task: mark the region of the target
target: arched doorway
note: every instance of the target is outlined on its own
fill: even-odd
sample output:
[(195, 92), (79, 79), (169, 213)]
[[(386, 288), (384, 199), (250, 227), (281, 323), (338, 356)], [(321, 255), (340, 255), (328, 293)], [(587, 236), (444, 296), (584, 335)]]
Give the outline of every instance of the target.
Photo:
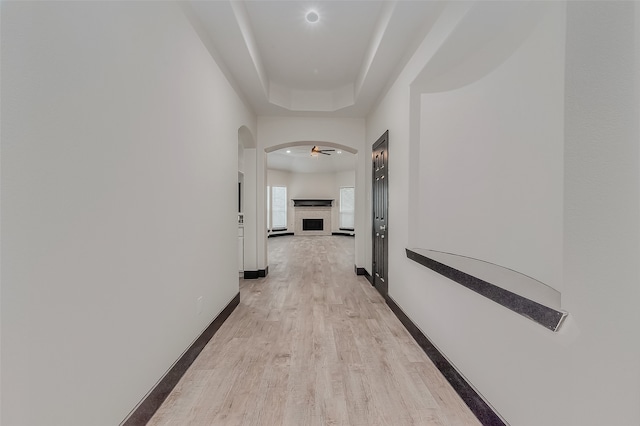
[[(356, 179), (358, 156), (358, 149), (329, 141), (294, 141), (265, 148), (265, 174), (264, 178), (265, 210), (265, 250), (268, 262), (269, 238), (287, 235), (339, 235), (353, 238), (357, 236), (355, 215), (364, 213), (356, 211)], [(310, 199), (324, 203), (328, 202), (329, 206), (313, 208), (314, 220), (321, 222), (318, 229), (305, 230), (304, 222), (312, 219), (302, 217), (309, 209), (296, 207), (297, 201)], [(353, 244), (352, 255), (355, 250), (355, 238)], [(352, 260), (355, 266), (355, 253)]]

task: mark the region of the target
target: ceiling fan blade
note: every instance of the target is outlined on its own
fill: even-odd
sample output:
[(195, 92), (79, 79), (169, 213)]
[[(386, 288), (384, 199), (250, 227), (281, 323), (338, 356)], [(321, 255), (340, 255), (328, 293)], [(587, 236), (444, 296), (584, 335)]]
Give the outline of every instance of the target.
[(336, 150), (334, 149), (321, 149), (317, 146), (313, 146), (311, 150), (311, 154), (317, 154), (332, 155), (327, 152), (332, 152)]

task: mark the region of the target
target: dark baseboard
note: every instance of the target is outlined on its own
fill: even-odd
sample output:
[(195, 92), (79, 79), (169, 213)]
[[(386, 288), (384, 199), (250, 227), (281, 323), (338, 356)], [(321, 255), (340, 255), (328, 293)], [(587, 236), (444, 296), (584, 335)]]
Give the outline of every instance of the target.
[(371, 285), (374, 285), (374, 281), (372, 276), (368, 274), (365, 277), (369, 282)]
[(146, 425), (153, 415), (162, 404), (184, 374), (207, 344), (225, 321), (231, 314), (240, 302), (240, 293), (238, 293), (228, 304), (223, 310), (209, 325), (173, 366), (140, 403), (121, 424), (121, 426), (141, 426)]
[(356, 275), (361, 275), (368, 276), (369, 274), (366, 270), (366, 269), (361, 267), (357, 267), (357, 265), (354, 265), (354, 268)]
[(446, 358), (432, 343), (402, 310), (389, 295), (385, 295), (385, 299), (388, 306), (409, 332), (423, 350), (478, 419), (485, 426), (506, 426), (506, 424), (497, 414), (473, 388)]
[(355, 234), (352, 232), (332, 232), (332, 235), (336, 235), (345, 236), (355, 237)]
[(270, 233), (268, 236), (268, 238), (278, 237), (283, 236), (292, 236), (295, 234), (292, 232), (280, 232), (278, 233)]
[(243, 278), (246, 279), (255, 279), (259, 278), (258, 271), (250, 271), (247, 270), (243, 271)]
[(370, 283), (372, 286), (373, 284), (373, 278), (368, 272), (365, 268), (358, 267), (354, 265), (356, 275), (361, 275), (365, 277)]
[(252, 271), (246, 271), (248, 270), (243, 271), (243, 278), (246, 279), (257, 279), (262, 277), (266, 277), (268, 274), (268, 266), (264, 269), (263, 269)]

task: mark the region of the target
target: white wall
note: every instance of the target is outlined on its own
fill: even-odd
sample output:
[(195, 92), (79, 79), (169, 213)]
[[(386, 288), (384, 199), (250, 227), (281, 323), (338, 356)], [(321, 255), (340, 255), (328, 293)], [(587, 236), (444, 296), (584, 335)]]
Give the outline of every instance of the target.
[[(550, 425), (565, 426), (640, 424), (640, 345), (637, 329), (640, 319), (637, 307), (640, 297), (638, 266), (640, 214), (638, 94), (630, 89), (637, 86), (640, 73), (638, 65), (637, 7), (633, 2), (571, 2), (564, 4), (546, 5), (552, 19), (566, 16), (565, 90), (563, 98), (564, 126), (562, 174), (562, 306), (570, 315), (556, 334), (406, 259), (404, 248), (412, 241), (411, 228), (417, 223), (409, 208), (416, 194), (409, 191), (416, 166), (420, 168), (407, 143), (416, 132), (411, 126), (411, 85), (443, 46), (450, 46), (473, 17), (482, 15), (478, 8), (499, 7), (500, 3), (450, 4), (378, 107), (367, 119), (367, 142), (375, 141), (384, 130), (389, 129), (390, 226), (389, 272), (389, 293), (419, 327), (510, 424), (522, 426)], [(452, 160), (459, 173), (470, 182), (491, 178), (490, 171), (461, 167)], [(509, 125), (482, 110), (485, 126), (498, 132)], [(487, 97), (484, 105), (487, 110), (503, 109), (504, 96)], [(470, 87), (459, 93), (458, 105), (468, 98), (471, 104), (479, 104)], [(503, 66), (511, 67), (519, 54), (527, 53), (516, 46), (515, 56), (506, 57)], [(497, 77), (505, 69), (498, 67), (495, 72), (478, 73), (480, 79)], [(454, 57), (457, 52), (449, 51), (440, 55)], [(510, 241), (498, 233), (499, 242)], [(509, 33), (495, 37), (509, 39)], [(503, 148), (496, 155), (507, 156)]]
[(415, 190), (420, 194), (411, 205), (424, 220), (413, 233), (415, 247), (427, 248), (479, 259), (509, 268), (534, 278), (560, 291), (562, 286), (563, 154), (564, 122), (564, 55), (565, 17), (563, 13), (550, 13), (545, 15), (516, 51), (503, 60), (494, 62), (494, 68), (476, 80), (463, 86), (421, 95), (420, 138), (411, 142), (419, 145), (420, 177)]
[(243, 209), (244, 231), (244, 271), (258, 271), (258, 252), (257, 248), (258, 234), (257, 221), (261, 214), (257, 204), (258, 198), (262, 189), (257, 184), (257, 152), (256, 148), (245, 148), (243, 153), (245, 165), (244, 184), (245, 182), (243, 199), (244, 203)]
[(268, 169), (267, 172), (267, 185), (272, 186), (288, 186), (291, 178), (291, 173), (287, 171)]
[[(365, 167), (370, 156), (365, 147), (365, 119), (302, 117), (275, 117), (259, 116), (258, 121), (258, 151), (263, 153), (265, 149), (294, 142), (306, 141), (315, 142), (329, 142), (349, 147), (358, 151), (356, 171), (356, 211), (365, 212), (365, 183), (367, 179), (365, 175)], [(365, 247), (367, 243), (364, 232), (358, 232), (369, 228), (365, 228), (365, 216), (359, 214), (356, 220), (356, 239), (355, 244), (356, 266), (361, 267), (365, 264)], [(260, 269), (267, 265), (266, 246), (266, 235), (258, 234), (258, 256)], [(266, 153), (264, 153), (264, 161), (258, 161), (258, 188), (266, 187)], [(263, 193), (258, 203), (258, 209), (264, 213), (258, 218), (258, 229), (266, 229), (266, 205)]]
[[(2, 2), (2, 307), (2, 425), (118, 425), (197, 336), (238, 292), (236, 253), (227, 247), (236, 245), (237, 139), (241, 124), (255, 129), (255, 120), (235, 94), (177, 6), (169, 3)], [(197, 313), (196, 299), (203, 296), (202, 311)]]
[[(640, 85), (640, 40), (634, 37), (634, 29), (640, 25), (637, 13), (638, 3), (587, 2), (575, 4), (568, 2), (566, 95), (564, 276), (563, 305), (572, 315), (575, 337), (567, 348), (567, 367), (570, 373), (572, 402), (571, 423), (576, 424), (640, 424), (640, 337), (638, 333), (640, 293), (638, 263), (640, 257), (639, 164), (638, 160), (640, 137), (637, 121), (640, 109), (640, 99), (629, 87)], [(588, 384), (598, 383), (597, 390)], [(582, 409), (586, 402), (589, 409)]]
[(336, 186), (334, 173), (291, 173), (290, 186), (290, 198), (319, 198), (330, 199), (334, 198)]

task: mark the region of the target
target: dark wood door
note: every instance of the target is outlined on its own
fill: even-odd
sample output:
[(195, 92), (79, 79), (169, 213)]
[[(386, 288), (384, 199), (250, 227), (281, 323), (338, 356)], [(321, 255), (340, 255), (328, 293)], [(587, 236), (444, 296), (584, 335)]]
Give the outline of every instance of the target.
[(388, 221), (388, 130), (374, 143), (372, 150), (372, 170), (373, 228), (372, 232), (373, 244), (373, 262), (372, 266), (373, 276), (373, 283), (377, 290), (385, 297), (388, 291), (388, 280), (387, 276), (388, 264), (388, 231), (387, 227)]

